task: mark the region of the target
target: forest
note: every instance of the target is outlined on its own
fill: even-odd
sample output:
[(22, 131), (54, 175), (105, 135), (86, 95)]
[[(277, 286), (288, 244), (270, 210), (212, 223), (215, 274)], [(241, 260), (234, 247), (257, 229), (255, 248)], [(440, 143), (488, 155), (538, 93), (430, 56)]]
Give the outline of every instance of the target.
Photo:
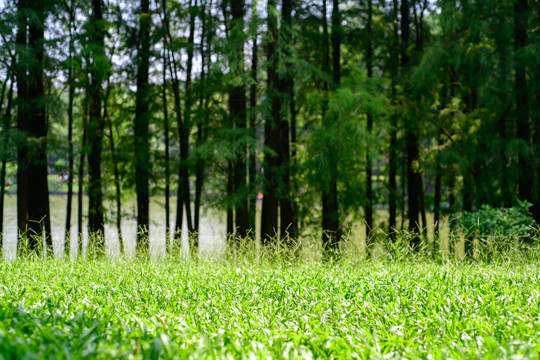
[[(5, 199), (16, 194), (16, 223), (20, 248), (39, 249), (42, 241), (52, 251), (51, 196), (65, 195), (65, 247), (82, 251), (82, 234), (85, 230), (94, 247), (103, 247), (105, 224), (117, 227), (122, 250), (122, 222), (132, 215), (136, 220), (137, 251), (149, 247), (151, 198), (162, 198), (167, 251), (176, 245), (181, 232), (190, 234), (190, 247), (197, 252), (198, 234), (206, 208), (223, 214), (229, 246), (243, 239), (260, 239), (262, 245), (298, 246), (307, 229), (315, 232), (325, 254), (336, 255), (354, 224), (365, 227), (366, 242), (395, 240), (396, 234), (406, 233), (412, 250), (426, 246), (425, 230), (431, 226), (436, 238), (443, 220), (488, 206), (494, 208), (526, 207), (540, 223), (540, 7), (538, 0), (376, 0), (342, 1), (147, 0), (6, 0), (0, 1), (0, 235), (6, 224)], [(125, 210), (126, 203), (135, 198), (134, 215)]]

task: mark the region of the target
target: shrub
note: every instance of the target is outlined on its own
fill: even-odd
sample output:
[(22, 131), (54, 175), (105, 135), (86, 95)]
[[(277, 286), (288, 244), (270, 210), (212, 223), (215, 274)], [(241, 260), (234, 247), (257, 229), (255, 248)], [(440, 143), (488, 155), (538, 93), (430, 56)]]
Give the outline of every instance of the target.
[(530, 213), (529, 208), (533, 205), (526, 201), (521, 201), (517, 206), (509, 208), (494, 208), (488, 205), (483, 205), (479, 210), (472, 212), (463, 212), (450, 224), (453, 231), (462, 233), (466, 238), (471, 239), (476, 238), (481, 239), (485, 239), (489, 237), (496, 241), (505, 241), (509, 240), (518, 241), (530, 241), (535, 239), (538, 229), (538, 225)]

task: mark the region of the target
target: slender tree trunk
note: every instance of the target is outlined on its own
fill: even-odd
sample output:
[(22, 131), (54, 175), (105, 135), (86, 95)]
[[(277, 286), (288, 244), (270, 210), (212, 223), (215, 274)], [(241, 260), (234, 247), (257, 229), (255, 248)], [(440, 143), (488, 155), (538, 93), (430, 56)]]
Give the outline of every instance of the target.
[[(207, 83), (207, 75), (211, 70), (211, 53), (212, 33), (208, 31), (208, 16), (206, 8), (207, 4), (203, 1), (201, 10), (202, 16), (201, 53), (201, 78), (200, 97), (199, 101), (203, 114), (199, 119), (197, 126), (197, 147), (201, 146), (205, 139), (204, 125), (208, 124), (210, 115), (209, 110), (210, 94), (205, 90)], [(195, 198), (194, 207), (195, 205), (194, 224), (197, 238), (199, 235), (200, 218), (202, 195), (204, 182), (205, 164), (204, 160), (200, 158), (196, 160)], [(212, 9), (212, 1), (209, 2), (209, 8)]]
[[(527, 46), (528, 0), (515, 0), (514, 5), (514, 19), (515, 23), (514, 32), (514, 40), (516, 55), (515, 65), (516, 113), (517, 135), (524, 143), (528, 151), (531, 145), (531, 135), (529, 99), (526, 68), (523, 50)], [(530, 202), (534, 201), (532, 197), (532, 192), (534, 184), (534, 179), (532, 161), (532, 156), (527, 154), (526, 151), (520, 151), (519, 160), (519, 198)]]
[[(45, 241), (46, 253), (52, 256), (52, 244), (47, 177), (47, 127), (45, 103), (45, 82), (43, 66), (44, 56), (44, 37), (45, 15), (44, 3), (40, 1), (31, 1), (19, 0), (19, 17), (17, 42), (20, 47), (18, 73), (18, 129), (24, 136), (26, 141), (19, 145), (18, 160), (18, 220), (19, 230), (23, 237), (29, 237), (29, 245), (31, 250), (37, 250), (40, 241)], [(23, 12), (25, 8), (32, 13), (32, 21), (27, 20)], [(29, 65), (24, 63), (32, 60)]]
[(90, 24), (89, 39), (92, 46), (92, 63), (89, 70), (91, 81), (89, 91), (90, 98), (88, 130), (88, 140), (90, 151), (88, 158), (89, 172), (89, 185), (88, 189), (89, 203), (88, 218), (89, 216), (89, 241), (93, 241), (96, 249), (102, 250), (104, 244), (103, 240), (104, 230), (103, 200), (101, 168), (103, 140), (104, 120), (102, 114), (102, 85), (104, 74), (103, 68), (106, 61), (104, 47), (104, 40), (106, 30), (103, 21), (102, 0), (92, 0), (92, 13), (90, 19)]
[[(407, 182), (409, 231), (417, 235), (420, 232), (419, 225), (420, 199), (421, 194), (420, 183), (418, 131), (417, 120), (411, 116), (406, 120), (405, 131), (405, 135), (407, 159)], [(401, 64), (404, 74), (408, 73), (409, 65), (409, 58), (408, 49), (410, 42), (410, 9), (408, 0), (402, 0), (401, 5)], [(414, 235), (411, 240), (411, 246), (416, 249), (420, 244), (420, 238)]]
[[(250, 86), (250, 96), (249, 100), (250, 102), (249, 109), (250, 107), (249, 123), (251, 134), (254, 138), (257, 138), (257, 113), (256, 109), (257, 103), (257, 80), (258, 58), (258, 41), (257, 43), (258, 35), (256, 29), (253, 38), (251, 69), (251, 75), (252, 83)], [(248, 183), (251, 191), (256, 189), (257, 174), (256, 165), (256, 151), (255, 146), (249, 146), (249, 176)], [(249, 205), (249, 210), (250, 228), (255, 230), (256, 217), (257, 197), (252, 195)], [(258, 18), (256, 12), (256, 3), (254, 3), (252, 10), (253, 13), (252, 17), (252, 21), (258, 22)], [(259, 25), (256, 23), (257, 29)]]
[(292, 68), (290, 59), (289, 47), (292, 42), (292, 20), (293, 0), (282, 0), (282, 23), (279, 35), (280, 46), (283, 50), (281, 54), (285, 63), (286, 73), (279, 77), (279, 98), (282, 99), (280, 105), (280, 116), (277, 120), (279, 128), (279, 148), (281, 160), (280, 168), (282, 192), (279, 203), (280, 209), (280, 236), (286, 243), (290, 247), (297, 238), (297, 231), (295, 221), (295, 216), (293, 212), (291, 186), (291, 181), (290, 140), (290, 125), (289, 127), (290, 116), (283, 115), (289, 112), (292, 99), (288, 97), (293, 87)]
[(162, 101), (163, 111), (164, 131), (165, 153), (164, 165), (165, 167), (165, 227), (166, 249), (167, 253), (171, 253), (170, 225), (170, 152), (169, 123), (168, 111), (167, 88), (167, 81), (166, 76), (167, 62), (166, 43), (164, 40), (163, 45), (164, 48), (163, 53), (163, 62), (162, 83), (163, 81), (162, 90)]
[[(194, 44), (195, 22), (196, 14), (194, 10), (197, 6), (197, 0), (194, 0), (194, 4), (190, 3), (190, 23), (187, 50), (187, 65), (186, 72), (185, 95), (185, 109), (184, 124), (182, 128), (181, 153), (181, 166), (183, 174), (183, 191), (185, 199), (184, 203), (187, 221), (188, 231), (191, 235), (194, 231), (190, 197), (189, 172), (187, 161), (189, 154), (189, 137), (191, 125), (192, 91), (192, 77)], [(195, 254), (198, 247), (198, 242), (190, 243), (191, 249), (191, 253)]]
[[(174, 106), (177, 122), (179, 135), (180, 149), (180, 163), (178, 175), (177, 211), (176, 218), (175, 235), (175, 239), (180, 240), (180, 236), (182, 228), (183, 218), (183, 212), (184, 204), (187, 204), (185, 209), (190, 209), (189, 192), (185, 192), (186, 186), (189, 190), (189, 183), (187, 167), (186, 165), (188, 145), (186, 142), (186, 130), (183, 123), (180, 94), (180, 85), (178, 77), (178, 68), (175, 57), (169, 47), (171, 40), (171, 36), (167, 8), (167, 0), (162, 0), (163, 20), (165, 31), (165, 39), (167, 40), (168, 54), (169, 59), (168, 63), (171, 76), (174, 101)], [(188, 231), (190, 227), (190, 221), (191, 215), (187, 213), (188, 223)]]
[(79, 159), (78, 178), (78, 215), (77, 219), (78, 229), (78, 242), (77, 255), (80, 254), (82, 255), (83, 247), (83, 208), (84, 186), (85, 163), (86, 159), (87, 152), (86, 147), (87, 147), (88, 137), (87, 126), (88, 122), (87, 118), (89, 113), (88, 108), (89, 96), (87, 88), (86, 98), (84, 102), (83, 123), (82, 125), (83, 131), (81, 142), (81, 147)]
[[(231, 68), (237, 77), (244, 78), (244, 25), (245, 7), (244, 0), (231, 0), (231, 13), (232, 17), (231, 30), (231, 43), (233, 44), (234, 50), (230, 60)], [(247, 114), (246, 109), (247, 101), (245, 84), (234, 85), (230, 91), (229, 102), (231, 119), (234, 127), (243, 131), (243, 133), (247, 132)], [(242, 237), (250, 236), (252, 232), (250, 228), (249, 218), (248, 197), (245, 195), (235, 203), (235, 224), (237, 236)], [(243, 146), (241, 155), (237, 157), (234, 163), (234, 194), (247, 194), (247, 147)]]
[[(397, 195), (398, 191), (396, 177), (397, 179), (397, 119), (396, 114), (390, 114), (390, 138), (389, 161), (389, 232), (391, 240), (395, 240), (397, 220)], [(398, 11), (398, 0), (393, 0), (393, 12), (392, 16), (393, 20), (393, 46), (392, 55), (390, 60), (391, 70), (391, 98), (393, 105), (396, 101), (397, 95), (397, 82), (399, 63), (398, 59), (399, 57)]]
[(68, 9), (69, 15), (69, 45), (68, 68), (68, 111), (68, 186), (66, 210), (65, 235), (65, 250), (68, 256), (70, 255), (71, 243), (71, 219), (73, 192), (74, 168), (73, 137), (73, 108), (75, 89), (73, 70), (73, 65), (74, 43), (72, 27), (74, 23), (75, 19), (73, 6), (72, 3)]
[[(322, 218), (323, 240), (323, 247), (326, 257), (329, 258), (336, 256), (339, 251), (340, 241), (340, 231), (339, 207), (337, 189), (337, 179), (338, 167), (337, 160), (333, 154), (335, 149), (327, 149), (330, 153), (328, 158), (329, 170), (331, 175), (328, 183), (323, 186), (322, 197)], [(339, 88), (341, 81), (341, 53), (340, 49), (341, 45), (341, 17), (339, 9), (339, 0), (333, 0), (331, 43), (332, 41), (333, 89)], [(330, 121), (334, 121), (325, 115), (326, 126), (331, 126)], [(326, 23), (326, 16), (324, 20)]]
[(269, 63), (267, 71), (267, 96), (270, 106), (271, 112), (267, 117), (265, 121), (265, 138), (264, 142), (265, 146), (269, 151), (265, 151), (264, 165), (265, 183), (261, 222), (261, 240), (263, 244), (268, 244), (269, 240), (277, 235), (278, 227), (278, 201), (277, 192), (278, 186), (276, 173), (281, 163), (279, 147), (279, 129), (275, 119), (279, 119), (281, 106), (278, 94), (278, 86), (279, 78), (277, 73), (278, 57), (277, 49), (278, 33), (277, 16), (276, 18), (277, 9), (276, 0), (268, 0), (267, 4), (268, 22), (268, 31), (267, 58)]
[[(537, 223), (540, 223), (540, 61), (537, 60), (535, 71), (536, 72), (534, 84), (536, 84), (534, 96), (535, 110), (533, 114), (533, 132), (532, 136), (533, 144), (533, 150), (536, 160), (534, 164), (535, 172), (535, 190), (533, 193), (534, 199), (531, 211)], [(535, 15), (537, 24), (540, 24), (540, 6), (537, 6)]]
[[(438, 238), (440, 227), (440, 220), (441, 218), (440, 213), (441, 207), (442, 185), (442, 168), (441, 163), (439, 155), (436, 160), (436, 165), (434, 202), (434, 227), (435, 241), (438, 247)], [(443, 144), (442, 140), (441, 135), (438, 135), (438, 145), (440, 149)], [(436, 250), (438, 250), (437, 246)]]
[[(366, 233), (366, 237), (368, 245), (369, 246), (372, 240), (373, 220), (373, 200), (372, 177), (372, 156), (369, 144), (366, 148), (366, 204), (365, 211)], [(373, 44), (372, 40), (373, 34), (373, 0), (368, 0), (368, 18), (366, 27), (367, 37), (366, 59), (367, 75), (370, 80), (373, 76)], [(367, 112), (367, 127), (368, 135), (372, 137), (373, 129), (373, 116), (371, 112)]]
[(134, 131), (134, 143), (135, 179), (137, 198), (137, 248), (141, 251), (148, 251), (149, 229), (149, 192), (150, 164), (149, 123), (151, 118), (150, 107), (149, 71), (150, 59), (150, 39), (151, 23), (150, 0), (140, 0), (139, 27), (139, 42), (137, 64), (137, 86), (135, 110)]

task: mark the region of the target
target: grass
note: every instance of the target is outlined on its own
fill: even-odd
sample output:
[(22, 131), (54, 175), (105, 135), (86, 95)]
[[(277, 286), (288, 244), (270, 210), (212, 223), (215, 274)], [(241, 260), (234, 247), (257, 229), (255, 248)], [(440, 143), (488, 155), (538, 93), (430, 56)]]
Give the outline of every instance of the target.
[(515, 359), (537, 358), (540, 351), (540, 266), (534, 262), (485, 265), (467, 265), (463, 263), (407, 262), (347, 262), (330, 266), (314, 262), (290, 264), (257, 264), (241, 261), (118, 261), (96, 260), (76, 262), (29, 260), (19, 260), (11, 263), (0, 263), (0, 358), (150, 358), (335, 358), (455, 358)]

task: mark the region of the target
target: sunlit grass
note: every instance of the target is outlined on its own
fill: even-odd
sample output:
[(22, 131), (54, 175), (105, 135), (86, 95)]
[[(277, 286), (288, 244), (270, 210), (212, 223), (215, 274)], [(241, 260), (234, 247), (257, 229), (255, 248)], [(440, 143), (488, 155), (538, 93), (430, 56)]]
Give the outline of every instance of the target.
[(327, 266), (316, 262), (296, 263), (276, 262), (255, 264), (253, 259), (238, 258), (234, 261), (105, 261), (73, 262), (26, 260), (0, 264), (0, 358), (78, 358), (83, 357), (160, 358), (429, 358), (535, 358), (540, 350), (540, 321), (539, 316), (540, 267), (533, 262), (521, 264), (512, 262), (495, 265), (470, 265), (446, 262), (441, 265), (426, 261), (393, 263), (379, 262), (346, 262)]

